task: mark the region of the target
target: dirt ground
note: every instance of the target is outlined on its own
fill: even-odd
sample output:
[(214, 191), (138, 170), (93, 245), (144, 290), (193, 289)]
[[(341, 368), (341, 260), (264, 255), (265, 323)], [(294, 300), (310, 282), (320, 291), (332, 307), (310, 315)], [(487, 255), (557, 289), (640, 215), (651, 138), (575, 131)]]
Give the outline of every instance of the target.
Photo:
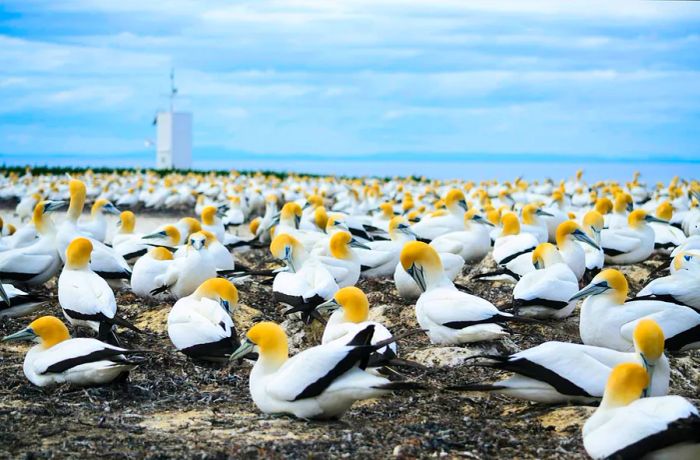
[[(121, 335), (129, 347), (156, 351), (131, 375), (128, 383), (85, 389), (62, 386), (44, 390), (31, 385), (22, 374), (22, 364), (28, 343), (0, 344), (0, 458), (135, 457), (144, 458), (259, 458), (306, 457), (403, 458), (436, 456), (478, 458), (586, 458), (579, 429), (594, 407), (573, 405), (549, 406), (519, 401), (496, 395), (442, 391), (439, 387), (466, 382), (491, 381), (501, 378), (492, 370), (462, 365), (465, 356), (484, 351), (514, 352), (552, 339), (578, 342), (578, 316), (541, 325), (524, 324), (512, 326), (513, 334), (505, 340), (476, 346), (439, 348), (431, 345), (424, 334), (413, 335), (400, 342), (400, 354), (431, 366), (428, 371), (412, 371), (405, 374), (435, 388), (430, 391), (402, 394), (356, 404), (340, 421), (316, 422), (263, 415), (256, 409), (248, 393), (249, 364), (223, 365), (196, 363), (173, 350), (164, 327), (170, 303), (148, 304), (126, 292), (119, 292), (117, 301), (122, 315), (148, 332), (141, 336), (125, 329)], [(392, 281), (362, 281), (358, 284), (369, 296), (373, 315), (396, 333), (417, 328), (413, 305), (398, 298)], [(239, 287), (242, 306), (233, 312), (241, 334), (257, 320), (283, 321), (282, 311), (273, 301), (270, 287), (252, 281)], [(672, 357), (671, 392), (699, 402), (700, 353), (696, 351)], [(468, 268), (459, 280), (499, 307), (510, 305), (512, 286), (471, 282), (468, 275), (486, 269), (482, 266)], [(662, 259), (658, 258), (623, 270), (630, 279), (633, 294)], [(292, 342), (302, 348), (318, 344), (322, 328), (318, 325), (296, 334)], [(244, 263), (258, 268), (274, 263), (265, 251), (260, 250), (240, 256)], [(25, 327), (32, 317), (0, 320), (0, 336)], [(62, 317), (56, 298), (41, 313)], [(45, 292), (55, 295), (55, 285), (49, 285)]]

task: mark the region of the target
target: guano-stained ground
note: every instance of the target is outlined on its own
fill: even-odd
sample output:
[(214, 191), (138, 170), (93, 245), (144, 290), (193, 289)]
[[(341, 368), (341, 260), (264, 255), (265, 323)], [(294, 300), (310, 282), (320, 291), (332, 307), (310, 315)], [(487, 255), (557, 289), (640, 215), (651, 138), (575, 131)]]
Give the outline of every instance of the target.
[[(118, 292), (117, 300), (122, 315), (148, 332), (142, 335), (122, 330), (124, 341), (129, 347), (156, 351), (132, 374), (128, 383), (81, 390), (64, 386), (44, 390), (31, 385), (22, 374), (22, 364), (28, 343), (0, 344), (0, 458), (58, 458), (81, 457), (114, 458), (260, 458), (305, 457), (402, 458), (440, 456), (474, 458), (586, 458), (579, 429), (594, 407), (573, 405), (547, 406), (491, 395), (442, 391), (439, 387), (465, 382), (498, 380), (499, 376), (493, 370), (461, 365), (430, 368), (428, 372), (405, 372), (408, 376), (431, 385), (435, 390), (418, 393), (403, 394), (356, 404), (339, 422), (315, 422), (263, 415), (256, 409), (248, 393), (249, 364), (227, 365), (195, 363), (173, 350), (164, 326), (171, 303), (148, 304), (126, 292)], [(436, 350), (422, 333), (400, 341), (401, 355), (427, 363), (458, 362), (466, 355), (483, 350), (512, 352), (550, 340), (578, 341), (578, 310), (572, 318), (540, 325), (515, 325), (510, 339), (476, 346)], [(369, 296), (373, 313), (396, 333), (417, 328), (412, 304), (398, 298), (391, 281), (360, 281), (359, 285)], [(270, 288), (253, 282), (239, 286), (242, 306), (233, 313), (241, 334), (258, 319), (282, 321), (281, 309), (272, 301)], [(672, 357), (671, 391), (699, 403), (700, 355), (697, 351)], [(485, 270), (485, 266), (468, 267), (460, 281), (499, 307), (510, 305), (512, 286), (470, 282), (469, 273)], [(632, 267), (624, 267), (634, 294), (662, 259), (657, 258)], [(322, 331), (319, 325), (296, 334), (292, 344), (304, 347), (316, 344)], [(32, 317), (0, 320), (0, 335), (10, 334), (26, 326)], [(243, 255), (246, 264), (259, 267), (274, 263), (265, 251), (259, 250)], [(41, 313), (63, 317), (55, 299)], [(53, 283), (44, 290), (55, 296)]]

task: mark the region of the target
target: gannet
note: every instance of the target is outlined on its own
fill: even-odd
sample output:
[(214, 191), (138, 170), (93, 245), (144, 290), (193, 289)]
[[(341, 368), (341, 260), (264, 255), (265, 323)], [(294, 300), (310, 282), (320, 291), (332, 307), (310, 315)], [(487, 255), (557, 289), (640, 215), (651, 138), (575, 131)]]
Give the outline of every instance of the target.
[(670, 254), (674, 248), (684, 243), (686, 239), (686, 236), (681, 229), (677, 228), (670, 224), (673, 214), (673, 206), (667, 200), (658, 206), (656, 210), (656, 217), (665, 222), (650, 222), (649, 225), (654, 232), (654, 248), (664, 254)]
[(167, 297), (167, 293), (152, 295), (152, 291), (158, 289), (160, 286), (156, 280), (167, 272), (168, 267), (173, 263), (173, 255), (168, 249), (161, 247), (154, 247), (136, 261), (133, 267), (130, 283), (132, 292), (138, 296), (146, 298), (162, 298)]
[(190, 295), (206, 280), (217, 276), (215, 263), (207, 249), (207, 238), (202, 232), (196, 232), (189, 236), (186, 248), (184, 250), (184, 256), (175, 258), (164, 274), (156, 277), (155, 282), (159, 287), (151, 291), (153, 295), (168, 291), (177, 299)]
[(633, 347), (632, 336), (636, 323), (643, 318), (650, 318), (657, 322), (664, 332), (666, 349), (670, 351), (682, 350), (700, 347), (700, 314), (690, 308), (656, 300), (625, 300), (628, 293), (628, 284), (623, 273), (613, 269), (606, 269), (596, 276), (591, 283), (573, 296), (571, 300), (587, 297), (581, 307), (579, 331), (583, 344), (601, 346), (621, 351), (631, 351)]
[(577, 241), (583, 250), (585, 255), (585, 270), (583, 279), (586, 284), (596, 275), (600, 272), (604, 265), (605, 259), (605, 255), (600, 245), (600, 232), (602, 231), (604, 224), (603, 216), (595, 210), (591, 210), (584, 215), (582, 221), (582, 227), (587, 234), (596, 244), (597, 248), (587, 243), (581, 241)]
[(318, 315), (315, 310), (318, 305), (330, 299), (339, 288), (333, 276), (317, 258), (308, 256), (302, 244), (289, 234), (284, 233), (276, 236), (270, 246), (270, 253), (276, 258), (284, 262), (287, 270), (279, 272), (275, 277), (273, 283), (273, 295), (278, 302), (291, 307), (285, 314), (300, 313), (303, 321), (309, 322)]
[(668, 392), (670, 373), (669, 359), (663, 354), (664, 337), (662, 330), (653, 320), (645, 319), (638, 323), (634, 332), (634, 352), (622, 352), (602, 347), (555, 341), (545, 343), (511, 355), (491, 355), (481, 356), (478, 365), (513, 373), (509, 378), (493, 384), (472, 384), (462, 385), (452, 388), (467, 391), (485, 391), (499, 393), (516, 398), (551, 404), (574, 401), (579, 402), (591, 402), (603, 397), (605, 386), (612, 369), (619, 364), (634, 362), (645, 366), (650, 376), (649, 386), (644, 390), (646, 396), (665, 396)]
[(517, 283), (513, 291), (514, 307), (516, 314), (529, 317), (546, 318), (564, 318), (570, 316), (575, 307), (575, 301), (568, 300), (578, 291), (578, 281), (574, 273), (564, 260), (556, 247), (549, 243), (540, 243), (532, 253), (533, 263), (537, 270), (524, 274)]
[(647, 222), (666, 222), (646, 213), (644, 210), (635, 210), (630, 213), (628, 217), (628, 225), (624, 227), (608, 228), (603, 229), (601, 233), (601, 246), (605, 254), (606, 263), (613, 264), (632, 264), (644, 261), (651, 255), (654, 249), (654, 231), (647, 224)]
[(101, 242), (105, 242), (107, 231), (107, 221), (104, 214), (105, 212), (115, 215), (120, 215), (120, 211), (109, 201), (103, 198), (99, 198), (94, 203), (91, 209), (91, 220), (79, 223), (78, 228), (81, 232), (89, 235), (96, 240)]
[(672, 264), (674, 270), (670, 276), (658, 278), (653, 280), (637, 293), (635, 300), (657, 300), (687, 306), (693, 308), (700, 313), (700, 256), (692, 253), (680, 252), (674, 258)]
[(371, 345), (371, 340), (374, 333), (374, 325), (369, 325), (347, 343), (337, 341), (307, 349), (289, 359), (287, 335), (280, 326), (271, 322), (261, 322), (251, 328), (239, 349), (231, 355), (231, 359), (239, 359), (254, 350), (259, 350), (259, 357), (250, 374), (249, 386), (252, 398), (257, 407), (264, 413), (288, 413), (303, 419), (326, 419), (340, 417), (355, 401), (383, 396), (392, 390), (422, 388), (413, 382), (393, 382), (364, 371), (371, 354), (384, 345), (379, 344)]
[(502, 216), (502, 233), (495, 241), (492, 255), (495, 261), (500, 267), (497, 271), (477, 275), (473, 278), (485, 280), (494, 279), (516, 282), (524, 274), (534, 270), (531, 253), (539, 243), (537, 239), (532, 233), (520, 233), (520, 224), (516, 215), (509, 212)]
[(468, 211), (468, 206), (463, 192), (458, 189), (451, 189), (445, 196), (444, 200), (445, 204), (445, 210), (439, 210), (432, 214), (427, 216), (417, 223), (412, 225), (412, 229), (419, 239), (430, 241), (443, 234), (453, 231), (458, 231), (464, 229), (464, 212)]
[(529, 233), (534, 235), (539, 243), (547, 242), (549, 237), (548, 234), (547, 225), (545, 221), (539, 218), (540, 216), (553, 217), (550, 213), (543, 211), (540, 207), (535, 204), (526, 204), (522, 210), (522, 222), (520, 230), (523, 233)]
[(499, 311), (493, 304), (481, 298), (459, 291), (445, 275), (437, 252), (426, 243), (414, 241), (406, 244), (401, 252), (400, 261), (402, 266), (413, 278), (423, 292), (416, 303), (415, 309), (418, 323), (425, 331), (433, 344), (456, 344), (496, 339), (508, 335), (501, 325), (514, 319), (513, 315)]
[(34, 340), (40, 342), (28, 351), (25, 357), (23, 368), (25, 375), (31, 383), (41, 387), (64, 383), (80, 386), (99, 385), (105, 384), (124, 377), (139, 364), (139, 360), (129, 359), (127, 356), (138, 352), (118, 347), (90, 338), (79, 338), (71, 339), (67, 328), (58, 318), (51, 316), (43, 316), (30, 323), (28, 327), (14, 334), (4, 337), (1, 341)]
[(57, 248), (61, 258), (65, 263), (65, 256), (66, 250), (71, 241), (77, 237), (90, 237), (93, 249), (89, 267), (101, 277), (117, 285), (122, 280), (128, 280), (131, 275), (130, 267), (124, 258), (117, 253), (114, 249), (95, 239), (90, 235), (80, 230), (78, 226), (78, 221), (86, 199), (86, 185), (80, 180), (72, 179), (69, 184), (70, 202), (66, 220), (61, 223), (56, 236)]
[[(385, 326), (378, 322), (369, 320), (369, 302), (364, 292), (356, 287), (350, 286), (338, 290), (331, 299), (321, 304), (316, 309), (321, 312), (328, 311), (333, 312), (328, 320), (322, 336), (321, 343), (325, 344), (335, 341), (339, 341), (347, 345), (358, 333), (369, 325), (374, 325), (374, 332), (371, 343), (375, 344), (392, 338), (392, 334)], [(374, 368), (396, 364), (401, 364), (405, 362), (397, 360), (397, 346), (395, 342), (378, 350), (371, 355), (367, 367)]]
[(10, 284), (0, 284), (0, 318), (5, 317), (15, 317), (24, 316), (34, 311), (48, 302), (49, 298), (47, 296), (25, 292), (17, 288)]
[(92, 240), (82, 237), (78, 237), (71, 242), (66, 251), (66, 262), (57, 282), (59, 303), (67, 320), (75, 326), (86, 327), (98, 332), (100, 339), (118, 345), (118, 341), (114, 333), (115, 325), (126, 327), (138, 332), (137, 328), (117, 315), (117, 306), (113, 291), (107, 283), (89, 267), (89, 262), (93, 249)]
[(238, 291), (230, 281), (219, 278), (212, 278), (201, 284), (192, 294), (178, 300), (173, 306), (168, 316), (167, 323), (168, 336), (173, 344), (179, 351), (192, 358), (213, 361), (221, 361), (226, 360), (241, 345), (239, 340), (231, 316), (231, 308), (238, 303)]
[(224, 225), (222, 221), (217, 214), (218, 212), (218, 208), (214, 206), (210, 205), (204, 207), (201, 212), (201, 229), (208, 231), (215, 235), (216, 239), (222, 243), (224, 242), (226, 233)]
[(369, 249), (358, 249), (356, 252), (359, 258), (361, 266), (362, 276), (367, 278), (384, 277), (393, 274), (399, 261), (399, 255), (404, 243), (415, 240), (415, 236), (404, 217), (400, 216), (395, 216), (391, 220), (387, 228), (388, 233), (390, 236), (390, 241), (374, 241), (367, 243)]
[(39, 235), (38, 240), (28, 246), (0, 252), (0, 280), (15, 284), (20, 283), (29, 286), (39, 286), (55, 276), (59, 271), (62, 263), (57, 249), (55, 228), (51, 219), (46, 213), (52, 210), (60, 208), (64, 203), (53, 201), (41, 201), (35, 207), (32, 217), (33, 223)]
[(461, 256), (465, 262), (471, 264), (479, 262), (487, 255), (490, 250), (491, 243), (488, 229), (494, 225), (477, 213), (476, 208), (472, 208), (464, 214), (464, 229), (459, 231), (450, 232), (439, 236), (433, 239), (430, 244), (438, 253), (450, 253)]
[(626, 363), (615, 366), (608, 379), (601, 404), (584, 425), (582, 431), (584, 446), (588, 455), (597, 460), (610, 458), (631, 459), (643, 458), (687, 460), (696, 459), (700, 453), (700, 417), (696, 408), (685, 399), (679, 396), (663, 396), (639, 399), (648, 385), (649, 378), (643, 366), (636, 363)]
[(564, 261), (571, 269), (579, 281), (582, 277), (586, 269), (586, 259), (584, 250), (577, 242), (585, 243), (595, 250), (601, 249), (573, 220), (567, 220), (559, 225), (556, 232), (556, 239), (557, 247)]

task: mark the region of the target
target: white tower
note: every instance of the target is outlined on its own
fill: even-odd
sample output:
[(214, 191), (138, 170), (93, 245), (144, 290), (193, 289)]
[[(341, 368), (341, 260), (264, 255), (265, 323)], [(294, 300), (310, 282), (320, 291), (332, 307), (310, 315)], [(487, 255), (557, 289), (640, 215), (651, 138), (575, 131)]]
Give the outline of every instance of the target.
[(192, 139), (192, 114), (185, 112), (174, 112), (174, 99), (177, 94), (177, 89), (174, 84), (174, 71), (171, 71), (170, 77), (171, 81), (171, 90), (169, 95), (170, 101), (170, 110), (166, 112), (158, 112), (156, 119), (157, 129), (156, 158), (156, 169), (168, 169), (172, 168), (183, 169), (189, 169), (191, 165)]

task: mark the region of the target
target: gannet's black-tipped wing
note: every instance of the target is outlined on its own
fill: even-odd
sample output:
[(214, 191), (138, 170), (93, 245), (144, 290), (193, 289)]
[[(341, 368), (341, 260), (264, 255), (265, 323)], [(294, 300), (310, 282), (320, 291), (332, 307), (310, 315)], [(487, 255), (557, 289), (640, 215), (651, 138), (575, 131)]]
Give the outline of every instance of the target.
[(273, 380), (268, 383), (267, 390), (276, 398), (289, 401), (295, 401), (315, 397), (321, 394), (334, 382), (353, 368), (367, 362), (370, 356), (376, 349), (369, 345), (374, 331), (374, 326), (370, 325), (358, 333), (348, 345), (342, 345), (335, 343), (313, 347), (303, 351), (288, 360), (275, 375)]
[(83, 365), (98, 365), (102, 367), (110, 364), (137, 364), (137, 362), (128, 359), (127, 355), (131, 354), (142, 353), (142, 351), (128, 350), (110, 345), (95, 339), (85, 338), (77, 338), (64, 341), (52, 347), (50, 352), (33, 362), (33, 367), (37, 374), (62, 373)]

